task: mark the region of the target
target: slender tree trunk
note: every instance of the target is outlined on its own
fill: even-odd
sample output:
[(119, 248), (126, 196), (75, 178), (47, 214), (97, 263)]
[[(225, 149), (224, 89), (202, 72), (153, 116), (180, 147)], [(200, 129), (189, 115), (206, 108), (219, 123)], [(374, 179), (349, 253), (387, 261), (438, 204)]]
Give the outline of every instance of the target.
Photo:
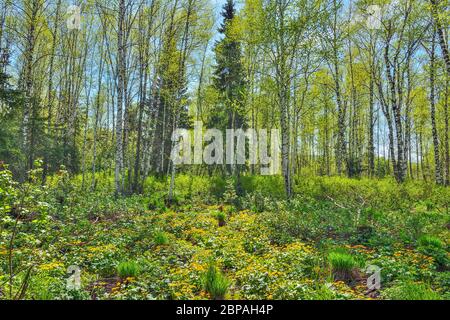
[(439, 16), (439, 10), (438, 6), (441, 2), (438, 0), (430, 0), (430, 1), (432, 5), (432, 11), (433, 17), (438, 35), (439, 37), (439, 41), (445, 62), (446, 64), (447, 74), (450, 75), (450, 55), (444, 29), (441, 20)]
[[(178, 90), (179, 90), (175, 104), (175, 107), (179, 110), (176, 110), (176, 114), (174, 126), (174, 131), (178, 127), (179, 117), (181, 110), (182, 91), (184, 90), (184, 85), (186, 69), (186, 63), (188, 51), (188, 47), (189, 37), (191, 25), (191, 17), (193, 6), (195, 0), (189, 0), (187, 4), (187, 11), (183, 37), (182, 42), (182, 52), (180, 58), (179, 64), (178, 85)], [(168, 200), (170, 204), (173, 201), (175, 185), (176, 169), (177, 171), (176, 165), (172, 160), (171, 165), (171, 180), (169, 189)]]
[(398, 87), (396, 81), (399, 72), (397, 63), (394, 62), (394, 67), (392, 67), (392, 63), (389, 58), (389, 51), (391, 44), (391, 36), (389, 36), (388, 40), (385, 47), (385, 53), (384, 55), (386, 67), (386, 73), (387, 75), (390, 93), (390, 102), (393, 113), (395, 127), (397, 146), (397, 156), (396, 160), (394, 153), (393, 161), (395, 158), (396, 162), (394, 169), (396, 180), (400, 183), (405, 182), (405, 175), (406, 169), (404, 155), (404, 141), (402, 124), (401, 117), (401, 105), (399, 99), (397, 99), (397, 91)]
[(118, 83), (117, 88), (117, 99), (116, 134), (115, 179), (115, 183), (116, 195), (120, 195), (123, 191), (121, 182), (123, 165), (123, 113), (125, 73), (125, 50), (124, 35), (126, 7), (125, 0), (119, 0), (118, 32), (118, 47), (117, 70), (117, 79)]
[[(136, 152), (134, 168), (134, 174), (133, 191), (138, 192), (138, 187), (141, 174), (141, 150), (143, 135), (143, 121), (145, 104), (147, 103), (147, 87), (149, 72), (149, 42), (147, 39), (151, 36), (151, 32), (153, 25), (153, 21), (154, 9), (155, 1), (152, 1), (150, 12), (150, 21), (148, 22), (148, 26), (146, 34), (145, 33), (143, 38), (142, 36), (139, 50), (140, 64), (140, 100), (139, 105), (137, 142), (136, 143)], [(139, 21), (142, 23), (142, 20)]]
[(408, 55), (406, 64), (407, 86), (406, 105), (405, 103), (406, 108), (405, 113), (405, 150), (404, 148), (405, 161), (407, 161), (407, 166), (409, 163), (409, 174), (412, 179), (413, 177), (412, 161), (411, 130), (411, 99), (412, 85), (410, 60), (412, 56)]
[(25, 58), (24, 83), (25, 98), (24, 107), (22, 129), (23, 148), (27, 156), (27, 162), (26, 169), (31, 169), (33, 166), (34, 156), (33, 152), (34, 146), (32, 145), (34, 141), (33, 134), (33, 130), (30, 126), (30, 122), (33, 115), (35, 102), (33, 96), (33, 87), (34, 81), (33, 70), (35, 50), (36, 40), (36, 27), (38, 15), (38, 12), (40, 8), (39, 0), (33, 0), (30, 5), (31, 11), (29, 15), (29, 24), (26, 36), (26, 43), (24, 55)]
[(439, 37), (439, 42), (445, 63), (446, 67), (446, 79), (445, 86), (446, 84), (445, 92), (444, 113), (445, 131), (444, 135), (445, 153), (445, 181), (447, 185), (450, 184), (450, 163), (449, 140), (449, 121), (448, 108), (449, 90), (448, 92), (450, 73), (450, 57), (447, 40), (443, 26), (441, 20), (439, 16), (439, 10), (438, 6), (441, 2), (438, 0), (430, 0), (432, 7), (432, 11), (433, 17), (435, 24), (437, 33)]
[[(61, 0), (58, 0), (56, 7), (56, 11), (53, 29), (52, 34), (52, 43), (50, 61), (49, 70), (47, 100), (47, 131), (47, 141), (50, 141), (50, 137), (52, 126), (52, 113), (54, 99), (53, 88), (54, 66), (56, 47), (58, 36), (58, 29), (60, 18)], [(45, 183), (48, 174), (50, 145), (51, 144), (47, 144), (47, 149), (44, 155), (43, 183)]]
[(440, 155), (439, 140), (436, 122), (436, 108), (435, 87), (436, 89), (435, 80), (435, 73), (436, 69), (435, 58), (435, 48), (436, 32), (433, 32), (432, 43), (431, 47), (430, 60), (430, 110), (432, 129), (432, 134), (434, 149), (435, 173), (436, 184), (442, 184), (443, 182), (441, 168)]
[(417, 130), (417, 128), (415, 132), (415, 136), (416, 154), (416, 175), (417, 179), (420, 179), (420, 162), (419, 158), (420, 154), (419, 147), (419, 136)]
[(427, 174), (425, 166), (424, 155), (423, 137), (423, 135), (422, 131), (420, 131), (419, 136), (420, 154), (420, 162), (422, 173), (422, 174), (424, 181), (427, 181)]
[(370, 47), (370, 68), (369, 91), (369, 113), (368, 136), (368, 159), (369, 173), (369, 177), (373, 177), (375, 170), (375, 156), (374, 135), (374, 125), (375, 127), (374, 113), (375, 81), (374, 77), (375, 69), (374, 71), (375, 65), (375, 57), (373, 45), (372, 35), (371, 34)]

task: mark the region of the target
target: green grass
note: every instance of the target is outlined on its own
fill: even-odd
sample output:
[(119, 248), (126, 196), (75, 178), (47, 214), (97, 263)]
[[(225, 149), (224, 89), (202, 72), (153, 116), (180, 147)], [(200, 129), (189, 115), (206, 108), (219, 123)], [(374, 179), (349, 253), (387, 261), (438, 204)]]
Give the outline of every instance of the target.
[(125, 261), (120, 263), (117, 267), (117, 273), (119, 277), (123, 279), (130, 278), (135, 278), (139, 275), (140, 269), (139, 265), (134, 261)]
[(226, 217), (227, 217), (226, 213), (222, 212), (219, 212), (215, 215), (217, 220), (218, 220), (219, 224), (220, 227), (224, 226), (226, 223)]
[(226, 214), (223, 212), (218, 212), (216, 215), (217, 220), (220, 221), (225, 221), (226, 217)]
[(443, 242), (439, 238), (429, 235), (421, 237), (418, 241), (418, 246), (417, 250), (422, 253), (428, 256), (433, 257), (438, 267), (443, 270), (448, 270), (450, 267), (450, 262), (447, 251)]
[(330, 252), (328, 258), (328, 260), (334, 275), (338, 280), (350, 280), (352, 271), (357, 267), (357, 263), (355, 259), (349, 254), (341, 252)]
[(444, 249), (444, 245), (442, 241), (438, 238), (433, 236), (427, 235), (423, 236), (418, 240), (418, 242), (419, 246), (426, 247), (432, 247), (440, 249)]
[(168, 245), (170, 241), (166, 233), (162, 231), (157, 231), (154, 236), (154, 241), (156, 245), (161, 246)]
[(229, 286), (229, 282), (225, 276), (221, 273), (213, 263), (210, 263), (207, 271), (203, 279), (203, 284), (204, 290), (208, 292), (213, 300), (221, 300), (225, 298)]

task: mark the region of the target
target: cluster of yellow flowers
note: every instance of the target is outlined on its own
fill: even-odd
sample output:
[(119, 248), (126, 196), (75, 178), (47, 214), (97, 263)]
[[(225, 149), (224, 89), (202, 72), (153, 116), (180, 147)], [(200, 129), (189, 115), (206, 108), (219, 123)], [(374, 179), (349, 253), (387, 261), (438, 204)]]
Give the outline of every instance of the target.
[(52, 271), (59, 268), (63, 267), (65, 265), (62, 262), (55, 261), (45, 264), (39, 266), (39, 269), (42, 271)]
[(87, 249), (88, 251), (94, 253), (98, 253), (112, 251), (116, 248), (115, 247), (113, 244), (105, 244), (107, 245), (96, 246), (92, 246)]
[(285, 247), (283, 251), (288, 252), (302, 252), (306, 254), (310, 254), (314, 253), (314, 248), (310, 246), (300, 242), (296, 242), (289, 244)]

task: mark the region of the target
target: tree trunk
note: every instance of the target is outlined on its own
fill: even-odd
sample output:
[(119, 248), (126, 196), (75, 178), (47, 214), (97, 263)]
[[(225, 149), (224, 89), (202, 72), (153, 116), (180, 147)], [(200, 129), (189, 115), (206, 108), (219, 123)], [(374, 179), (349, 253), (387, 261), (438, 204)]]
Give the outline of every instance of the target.
[(433, 17), (438, 35), (439, 37), (439, 41), (445, 62), (446, 64), (447, 74), (450, 75), (450, 56), (446, 38), (444, 30), (441, 22), (439, 16), (439, 10), (438, 6), (440, 1), (438, 0), (430, 0), (430, 1), (432, 5), (432, 11)]
[(435, 173), (436, 184), (442, 184), (443, 182), (441, 168), (440, 155), (439, 144), (439, 140), (436, 122), (436, 109), (435, 86), (435, 67), (436, 69), (435, 60), (435, 48), (436, 32), (433, 31), (432, 45), (431, 49), (430, 58), (430, 110), (432, 129), (432, 134), (434, 149)]
[(26, 37), (26, 43), (24, 55), (25, 58), (24, 83), (25, 98), (24, 107), (22, 129), (23, 148), (27, 156), (27, 162), (26, 169), (28, 170), (33, 167), (34, 156), (33, 152), (34, 146), (32, 145), (34, 140), (33, 136), (33, 130), (30, 126), (30, 122), (34, 112), (33, 85), (34, 81), (33, 72), (34, 59), (36, 40), (36, 30), (37, 18), (40, 4), (38, 0), (34, 0), (31, 4), (31, 12), (28, 19), (30, 19)]
[[(50, 61), (49, 70), (47, 100), (47, 135), (48, 135), (47, 140), (50, 141), (50, 136), (52, 125), (52, 111), (54, 99), (53, 88), (54, 65), (56, 46), (57, 41), (58, 37), (58, 28), (60, 19), (60, 15), (61, 1), (63, 0), (58, 0), (56, 7), (56, 11), (53, 29), (52, 34), (52, 43)], [(50, 145), (47, 145), (47, 149), (44, 156), (43, 181), (44, 184), (48, 174)]]
[(368, 165), (369, 177), (373, 177), (375, 170), (375, 157), (374, 134), (374, 128), (375, 124), (374, 117), (374, 95), (375, 97), (374, 88), (375, 84), (374, 79), (375, 56), (373, 51), (372, 42), (372, 37), (371, 35), (370, 48), (370, 69), (369, 92), (369, 113), (368, 136)]
[(121, 182), (123, 163), (123, 110), (124, 96), (125, 62), (124, 26), (125, 14), (126, 13), (125, 0), (119, 0), (118, 32), (118, 47), (117, 70), (118, 83), (117, 88), (118, 92), (117, 101), (116, 132), (115, 179), (115, 185), (116, 195), (120, 195), (123, 191)]

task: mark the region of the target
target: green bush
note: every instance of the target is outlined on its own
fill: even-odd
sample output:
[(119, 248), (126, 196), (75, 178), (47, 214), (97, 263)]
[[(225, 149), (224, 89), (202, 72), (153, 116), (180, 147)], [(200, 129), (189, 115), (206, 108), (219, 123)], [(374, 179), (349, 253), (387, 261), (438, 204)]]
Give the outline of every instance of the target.
[(269, 196), (264, 196), (262, 193), (258, 192), (249, 192), (243, 197), (242, 198), (242, 207), (251, 210), (252, 212), (261, 213), (265, 211), (269, 211), (271, 207), (274, 203), (276, 201), (273, 197)]
[(297, 240), (318, 242), (328, 238), (341, 238), (355, 231), (354, 224), (352, 220), (353, 214), (351, 210), (340, 208), (336, 208), (334, 204), (328, 201), (320, 201), (309, 197), (297, 196), (289, 202), (283, 201), (278, 201), (271, 207), (269, 211), (263, 213), (258, 216), (262, 223), (268, 227), (271, 240), (275, 243), (282, 245)]
[(384, 291), (383, 296), (391, 300), (440, 300), (442, 299), (440, 295), (434, 291), (432, 289), (429, 285), (421, 283), (406, 282), (387, 289)]
[(125, 279), (130, 277), (132, 278), (136, 278), (140, 272), (140, 268), (138, 264), (134, 261), (125, 261), (120, 263), (117, 267), (117, 273), (120, 278)]
[(165, 193), (163, 192), (159, 192), (151, 195), (147, 201), (147, 208), (150, 210), (166, 211), (165, 197)]
[(210, 263), (207, 271), (203, 278), (203, 286), (204, 290), (208, 292), (213, 300), (221, 300), (225, 298), (229, 286), (229, 282), (223, 274), (219, 271), (214, 263)]
[(227, 179), (225, 192), (223, 196), (223, 202), (226, 204), (234, 206), (238, 206), (239, 204), (239, 200), (238, 196), (236, 192), (235, 184), (234, 180), (230, 178), (231, 179)]
[(249, 176), (241, 177), (241, 181), (243, 189), (247, 193), (256, 193), (264, 197), (269, 197), (273, 199), (279, 199), (277, 200), (285, 199), (284, 179), (280, 176), (263, 176), (259, 175), (257, 176)]
[[(176, 188), (175, 189), (177, 197), (181, 200), (189, 199), (190, 202), (199, 203), (207, 203), (214, 202), (223, 195), (225, 188), (224, 180), (220, 177), (208, 177), (184, 174), (180, 174), (176, 176), (175, 184)], [(170, 178), (156, 178), (151, 176), (146, 179), (144, 183), (144, 194), (165, 194), (167, 191), (167, 186)]]

